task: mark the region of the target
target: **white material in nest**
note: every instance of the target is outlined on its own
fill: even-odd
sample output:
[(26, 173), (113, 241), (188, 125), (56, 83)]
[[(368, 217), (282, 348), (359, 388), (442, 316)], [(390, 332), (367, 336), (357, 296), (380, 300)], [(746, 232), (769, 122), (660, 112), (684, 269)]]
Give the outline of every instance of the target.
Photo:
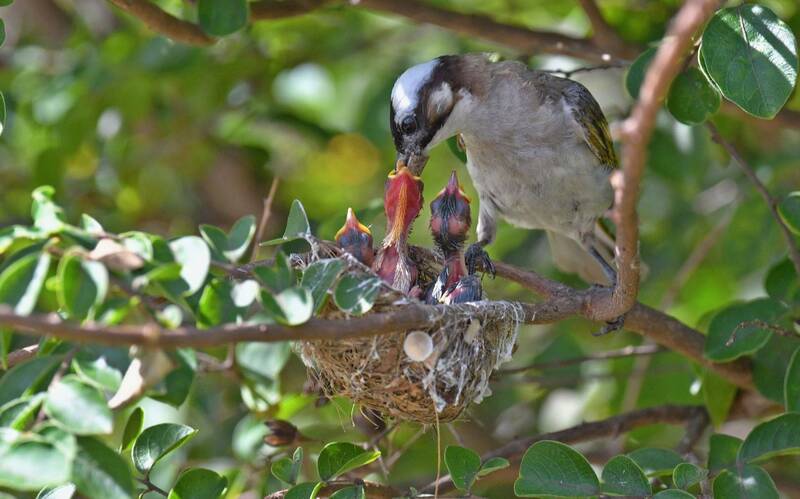
[(420, 331), (411, 331), (406, 337), (404, 341), (404, 350), (409, 359), (416, 362), (421, 362), (428, 358), (433, 351), (433, 342), (431, 338), (427, 333)]

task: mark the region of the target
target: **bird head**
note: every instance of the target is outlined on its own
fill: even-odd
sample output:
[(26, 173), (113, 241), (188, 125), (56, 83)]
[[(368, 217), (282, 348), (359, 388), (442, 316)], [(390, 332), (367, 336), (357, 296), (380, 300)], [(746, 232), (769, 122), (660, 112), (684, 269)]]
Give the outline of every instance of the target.
[(421, 212), (423, 201), (423, 183), (420, 178), (412, 174), (407, 167), (401, 165), (396, 171), (390, 172), (385, 184), (384, 202), (385, 212), (387, 219), (387, 228), (384, 246), (389, 246), (401, 241), (405, 241), (410, 231), (413, 222)]
[(439, 247), (446, 252), (459, 249), (465, 240), (471, 225), (470, 200), (463, 192), (458, 181), (455, 169), (451, 174), (448, 184), (443, 188), (430, 204), (431, 210), (430, 228), (434, 239)]
[(467, 118), (469, 105), (472, 100), (472, 92), (476, 82), (475, 76), (481, 73), (478, 67), (486, 57), (475, 55), (458, 56), (450, 54), (412, 67), (402, 73), (395, 83), (391, 94), (390, 125), (397, 153), (397, 161), (407, 166), (414, 174), (419, 175), (427, 162), (429, 150), (435, 145), (459, 132), (463, 121)]
[(345, 223), (335, 236), (335, 241), (340, 248), (353, 256), (362, 263), (368, 266), (372, 265), (374, 259), (373, 240), (370, 230), (367, 227), (360, 223), (352, 209), (348, 208), (347, 216)]

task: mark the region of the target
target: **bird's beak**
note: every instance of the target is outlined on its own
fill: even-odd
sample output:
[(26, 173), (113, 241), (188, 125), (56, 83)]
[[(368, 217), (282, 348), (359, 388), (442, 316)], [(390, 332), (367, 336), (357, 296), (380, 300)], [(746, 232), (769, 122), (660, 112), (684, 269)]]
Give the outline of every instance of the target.
[(419, 177), (412, 174), (411, 170), (403, 166), (399, 166), (397, 170), (389, 174), (385, 199), (386, 213), (391, 225), (390, 232), (387, 239), (393, 243), (399, 240), (408, 232), (411, 222), (418, 216), (422, 203), (422, 183)]
[(395, 170), (399, 172), (402, 167), (407, 167), (413, 175), (420, 176), (428, 160), (427, 156), (423, 154), (414, 152), (406, 153), (398, 153)]
[(471, 200), (466, 195), (461, 188), (457, 175), (456, 170), (453, 170), (449, 179), (448, 183), (444, 189), (438, 194), (440, 195), (445, 194), (451, 196), (456, 196), (464, 200), (469, 204)]
[(335, 240), (338, 241), (347, 233), (352, 232), (357, 232), (366, 234), (371, 236), (371, 231), (358, 220), (352, 208), (348, 208), (346, 220), (344, 226), (335, 234)]

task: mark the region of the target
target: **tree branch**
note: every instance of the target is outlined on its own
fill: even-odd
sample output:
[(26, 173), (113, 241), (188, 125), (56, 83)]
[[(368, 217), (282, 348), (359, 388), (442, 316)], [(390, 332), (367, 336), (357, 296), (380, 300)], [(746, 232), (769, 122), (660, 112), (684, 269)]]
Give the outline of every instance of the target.
[(140, 19), (150, 29), (176, 41), (194, 45), (212, 45), (216, 40), (203, 32), (196, 24), (184, 21), (166, 12), (148, 0), (107, 0), (122, 10)]
[(310, 12), (328, 4), (332, 3), (331, 0), (261, 0), (250, 3), (250, 16), (252, 20), (271, 20), (278, 19), (300, 15)]
[(24, 362), (31, 358), (36, 356), (39, 350), (39, 344), (34, 344), (9, 353), (7, 360), (7, 369), (11, 369), (16, 365)]
[(713, 140), (722, 146), (741, 168), (752, 183), (767, 205), (773, 217), (779, 226), (788, 246), (789, 256), (793, 264), (798, 277), (800, 277), (800, 248), (794, 235), (784, 222), (778, 211), (778, 203), (777, 199), (773, 197), (764, 184), (758, 177), (752, 167), (743, 157), (733, 145), (722, 137), (715, 125), (709, 121), (707, 125)]
[[(343, 488), (355, 485), (362, 485), (367, 498), (382, 499), (391, 499), (401, 497), (403, 495), (390, 486), (376, 483), (359, 480), (335, 480), (325, 484), (319, 491), (319, 497), (326, 497), (334, 492)], [(288, 489), (275, 492), (264, 497), (264, 499), (285, 499)]]
[(627, 58), (634, 58), (638, 54), (639, 50), (626, 43), (619, 35), (614, 28), (609, 25), (602, 14), (595, 0), (577, 0), (588, 18), (593, 30), (593, 37), (596, 44), (605, 48), (609, 49), (612, 53), (621, 55)]
[[(504, 445), (485, 454), (481, 457), (482, 462), (493, 457), (504, 457), (510, 459), (520, 456), (534, 443), (544, 440), (553, 440), (568, 444), (573, 444), (608, 437), (614, 437), (640, 427), (655, 424), (689, 424), (701, 418), (707, 418), (706, 409), (702, 406), (687, 406), (665, 405), (632, 411), (596, 422), (584, 423), (564, 430), (542, 434), (532, 437), (526, 437), (515, 439)], [(424, 490), (432, 490), (438, 481), (441, 492), (452, 489), (450, 475), (442, 477), (437, 481), (426, 486)]]
[(621, 349), (601, 352), (585, 356), (565, 359), (549, 362), (541, 362), (515, 368), (499, 369), (496, 372), (497, 375), (505, 375), (521, 373), (531, 370), (540, 370), (540, 371), (559, 368), (596, 360), (605, 360), (638, 356), (651, 355), (667, 351), (656, 345), (645, 345), (641, 346), (628, 346)]

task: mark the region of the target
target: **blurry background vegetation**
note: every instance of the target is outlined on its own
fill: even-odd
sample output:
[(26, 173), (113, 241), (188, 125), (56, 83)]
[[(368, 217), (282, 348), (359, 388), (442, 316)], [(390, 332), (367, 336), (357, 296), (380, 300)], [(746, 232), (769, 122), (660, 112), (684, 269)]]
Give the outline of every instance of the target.
[[(539, 67), (567, 69), (581, 64), (568, 58), (520, 55), (505, 48), (459, 37), (445, 30), (343, 6), (331, 6), (297, 18), (256, 23), (208, 48), (188, 47), (163, 39), (101, 0), (22, 0), (0, 10), (8, 36), (0, 52), (0, 81), (10, 112), (0, 145), (0, 226), (29, 222), (30, 191), (41, 183), (53, 185), (71, 220), (89, 212), (111, 231), (141, 229), (171, 236), (194, 233), (199, 222), (228, 226), (241, 215), (258, 214), (273, 177), (282, 179), (267, 236), (278, 234), (292, 198), (302, 199), (318, 235), (331, 239), (351, 205), (379, 239), (384, 231), (380, 199), (394, 156), (388, 125), (388, 98), (394, 79), (408, 66), (448, 52), (495, 51)], [(769, 219), (767, 208), (741, 173), (711, 141), (705, 128), (680, 125), (662, 111), (652, 143), (640, 206), (642, 255), (651, 269), (639, 298), (703, 330), (712, 311), (734, 299), (762, 295), (765, 272), (786, 253), (776, 225)], [(676, 354), (663, 353), (651, 358), (589, 363), (495, 382), (492, 396), (472, 409), (470, 421), (454, 425), (468, 446), (482, 452), (515, 435), (549, 431), (634, 408), (668, 403), (703, 403), (693, 365)], [(268, 486), (262, 457), (271, 451), (261, 443), (264, 416), (289, 417), (311, 438), (359, 438), (346, 400), (315, 409), (312, 398), (300, 395), (305, 377), (299, 360), (292, 358), (281, 376), (276, 405), (245, 405), (237, 385), (216, 374), (198, 377), (190, 401), (178, 411), (150, 400), (147, 419), (187, 421), (201, 433), (159, 472), (169, 476), (182, 463), (215, 463), (225, 469), (243, 461), (237, 490)], [(765, 121), (720, 115), (714, 121), (740, 147), (776, 196), (800, 185), (800, 134)], [(514, 363), (563, 358), (639, 343), (642, 338), (626, 332), (594, 339), (590, 323), (574, 318), (554, 326), (523, 328)], [(590, 27), (577, 2), (544, 0), (432, 0), (428, 3), (460, 11), (486, 13), (500, 20), (584, 36)], [(680, 1), (608, 0), (601, 3), (608, 20), (628, 41), (644, 45), (661, 37)], [(577, 284), (577, 280), (553, 270), (543, 235), (503, 226), (490, 252), (495, 257)], [(626, 115), (632, 101), (622, 86), (624, 68), (575, 75), (592, 90), (613, 123)], [(427, 433), (399, 460), (392, 475), (394, 484), (427, 483), (435, 471), (434, 433)], [(424, 175), (426, 200), (432, 199), (453, 168), (476, 200), (463, 165), (445, 144), (436, 149)], [(667, 295), (688, 255), (713, 228), (720, 227), (713, 249), (671, 300)], [(684, 430), (665, 426), (632, 432), (624, 437), (637, 445), (673, 445)], [(800, 5), (794, 0), (764, 0), (797, 34), (800, 30)], [(603, 461), (626, 444), (621, 441), (594, 443), (582, 449)], [(490, 297), (529, 298), (519, 287), (487, 282)], [(179, 0), (157, 1), (164, 9), (192, 20), (194, 6)], [(417, 223), (413, 242), (430, 246), (425, 211)], [(408, 424), (394, 437), (399, 446), (418, 430)], [(486, 495), (509, 497), (509, 479)], [(731, 426), (723, 431), (744, 436), (749, 428)], [(787, 108), (800, 110), (800, 98), (796, 91)], [(445, 443), (454, 439), (444, 430)]]

